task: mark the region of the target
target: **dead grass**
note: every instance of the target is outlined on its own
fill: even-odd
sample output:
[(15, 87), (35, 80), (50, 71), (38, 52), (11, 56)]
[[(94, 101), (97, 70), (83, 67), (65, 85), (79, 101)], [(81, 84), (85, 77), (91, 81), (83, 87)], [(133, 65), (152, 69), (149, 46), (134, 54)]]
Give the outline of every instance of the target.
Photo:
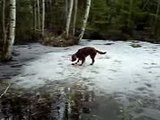
[(45, 35), (41, 41), (42, 44), (44, 45), (58, 47), (64, 47), (71, 46), (77, 44), (78, 44), (79, 40), (75, 37), (74, 36), (70, 36), (67, 38), (65, 37), (65, 33), (64, 33), (60, 35), (56, 36), (52, 33), (46, 32)]

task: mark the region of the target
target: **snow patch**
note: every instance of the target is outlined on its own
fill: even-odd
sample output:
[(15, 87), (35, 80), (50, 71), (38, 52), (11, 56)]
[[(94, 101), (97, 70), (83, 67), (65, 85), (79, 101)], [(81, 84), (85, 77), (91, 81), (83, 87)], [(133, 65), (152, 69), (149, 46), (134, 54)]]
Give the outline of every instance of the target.
[[(120, 41), (116, 42), (110, 41), (96, 40), (90, 41), (84, 40), (78, 45), (70, 47), (58, 48), (54, 48), (54, 52), (47, 53), (43, 55), (38, 59), (32, 61), (23, 66), (23, 71), (22, 69), (21, 74), (13, 78), (14, 81), (17, 81), (17, 84), (28, 88), (36, 86), (42, 86), (46, 84), (46, 82), (51, 82), (56, 80), (63, 81), (68, 81), (68, 82), (80, 80), (88, 80), (86, 84), (94, 83), (94, 88), (103, 90), (105, 92), (114, 92), (118, 91), (120, 92), (137, 90), (137, 88), (151, 86), (147, 89), (153, 90), (155, 93), (159, 94), (158, 92), (160, 88), (160, 46), (158, 45), (145, 42), (137, 42), (141, 47), (135, 48), (131, 46), (132, 42), (124, 42)], [(97, 54), (95, 64), (92, 66), (89, 65), (91, 61), (89, 57), (83, 66), (71, 65), (70, 57), (74, 53), (80, 48), (85, 46), (89, 46), (94, 47), (99, 50), (107, 51), (107, 55), (101, 55)], [(146, 86), (146, 82), (151, 85)], [(114, 43), (110, 45), (106, 43)]]

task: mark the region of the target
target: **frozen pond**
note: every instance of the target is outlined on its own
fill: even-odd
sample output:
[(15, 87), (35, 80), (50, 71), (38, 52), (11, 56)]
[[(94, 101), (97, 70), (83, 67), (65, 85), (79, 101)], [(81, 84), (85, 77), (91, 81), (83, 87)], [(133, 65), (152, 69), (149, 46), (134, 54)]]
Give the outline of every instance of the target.
[[(130, 110), (134, 110), (130, 113), (135, 117), (134, 120), (159, 120), (160, 116), (160, 76), (160, 44), (153, 44), (145, 42), (128, 42), (116, 41), (118, 42), (97, 40), (90, 41), (84, 40), (79, 45), (68, 47), (61, 48), (53, 47), (47, 47), (37, 44), (32, 44), (28, 46), (21, 47), (16, 45), (15, 50), (21, 55), (15, 56), (16, 61), (21, 61), (18, 65), (15, 62), (15, 67), (9, 64), (0, 66), (1, 74), (1, 79), (9, 74), (14, 73), (14, 71), (18, 71), (16, 75), (12, 74), (11, 82), (15, 83), (25, 88), (35, 88), (42, 87), (48, 84), (54, 84), (53, 80), (54, 81), (66, 82), (71, 84), (78, 81), (82, 82), (98, 93), (105, 95), (109, 94), (113, 96), (115, 99), (123, 104), (127, 107), (131, 107)], [(83, 66), (71, 65), (70, 57), (74, 53), (80, 48), (85, 46), (89, 46), (94, 47), (99, 50), (108, 52), (104, 55), (97, 54), (95, 63), (93, 66), (89, 65), (92, 60), (88, 57)], [(27, 58), (31, 58), (25, 61), (23, 57)], [(9, 72), (5, 72), (8, 68)], [(135, 109), (134, 106), (139, 106)], [(138, 108), (139, 112), (136, 111)]]
[[(17, 80), (19, 84), (25, 87), (32, 87), (41, 85), (45, 85), (45, 81), (46, 82), (57, 80), (63, 81), (64, 80), (69, 82), (79, 80), (87, 80), (87, 84), (94, 84), (95, 88), (103, 90), (105, 92), (116, 92), (135, 91), (143, 89), (144, 92), (148, 89), (154, 91), (155, 94), (159, 95), (160, 86), (159, 88), (160, 82), (160, 45), (153, 44), (142, 42), (136, 44), (143, 46), (135, 48), (130, 45), (134, 44), (130, 42), (122, 42), (100, 41), (92, 41), (90, 42), (82, 41), (80, 45), (71, 47), (63, 48), (53, 48), (51, 52), (41, 55), (38, 59), (32, 60), (28, 62), (22, 67), (21, 74), (13, 78), (13, 80)], [(74, 53), (80, 48), (86, 46), (91, 46), (103, 51), (107, 51), (107, 54), (103, 55), (97, 54), (95, 64), (92, 66), (89, 65), (91, 61), (89, 57), (87, 59), (84, 65), (80, 66), (76, 65), (76, 66), (71, 65), (70, 57)], [(106, 43), (114, 43), (110, 45)]]

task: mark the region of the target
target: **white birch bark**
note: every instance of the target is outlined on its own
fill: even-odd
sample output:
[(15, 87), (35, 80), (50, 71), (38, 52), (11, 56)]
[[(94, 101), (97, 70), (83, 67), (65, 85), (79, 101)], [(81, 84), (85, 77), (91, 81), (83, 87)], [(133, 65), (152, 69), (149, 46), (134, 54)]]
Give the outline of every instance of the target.
[(73, 9), (73, 0), (70, 0), (70, 4), (69, 11), (67, 18), (66, 27), (66, 38), (68, 38), (69, 34), (70, 25), (71, 21), (71, 17)]
[(73, 25), (73, 37), (75, 34), (75, 29), (77, 16), (77, 12), (78, 0), (75, 0), (74, 3), (74, 12)]
[(83, 20), (83, 24), (81, 30), (81, 32), (79, 36), (79, 40), (81, 40), (83, 38), (84, 34), (86, 28), (87, 22), (89, 15), (91, 4), (91, 0), (87, 0), (87, 5), (84, 18)]
[(2, 59), (6, 60), (10, 60), (12, 56), (12, 52), (13, 46), (15, 39), (15, 34), (16, 20), (16, 0), (10, 0), (10, 13), (9, 18), (10, 16), (9, 21), (9, 32), (7, 41), (6, 42), (5, 49), (4, 53), (5, 51), (4, 58)]
[(42, 0), (42, 29), (41, 27), (42, 36), (44, 36), (44, 32), (45, 22), (45, 0)]

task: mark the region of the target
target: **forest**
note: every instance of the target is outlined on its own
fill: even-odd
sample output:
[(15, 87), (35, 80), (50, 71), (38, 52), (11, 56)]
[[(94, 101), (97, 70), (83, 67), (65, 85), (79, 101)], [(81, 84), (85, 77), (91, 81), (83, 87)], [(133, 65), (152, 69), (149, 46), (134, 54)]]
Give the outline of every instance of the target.
[[(28, 42), (32, 42), (39, 41), (43, 44), (55, 46), (65, 46), (77, 44), (80, 38), (81, 39), (80, 35), (84, 31), (84, 38), (89, 39), (100, 39), (123, 40), (129, 40), (134, 39), (156, 43), (158, 43), (160, 38), (159, 34), (160, 30), (159, 22), (160, 22), (159, 14), (160, 8), (160, 4), (159, 0), (129, 0), (119, 0), (115, 1), (111, 0), (80, 0), (43, 0), (15, 0), (13, 4), (8, 0), (0, 0), (0, 10), (1, 8), (0, 17), (1, 20), (0, 25), (0, 39), (2, 47), (6, 46), (4, 41), (11, 41), (16, 44), (22, 44)], [(9, 40), (9, 35), (15, 36), (15, 40)], [(11, 27), (15, 28), (14, 33), (10, 33)], [(15, 13), (15, 16), (10, 15)], [(13, 5), (13, 7), (10, 6)]]
[(159, 120), (160, 118), (160, 36), (160, 0), (0, 0), (0, 120)]

